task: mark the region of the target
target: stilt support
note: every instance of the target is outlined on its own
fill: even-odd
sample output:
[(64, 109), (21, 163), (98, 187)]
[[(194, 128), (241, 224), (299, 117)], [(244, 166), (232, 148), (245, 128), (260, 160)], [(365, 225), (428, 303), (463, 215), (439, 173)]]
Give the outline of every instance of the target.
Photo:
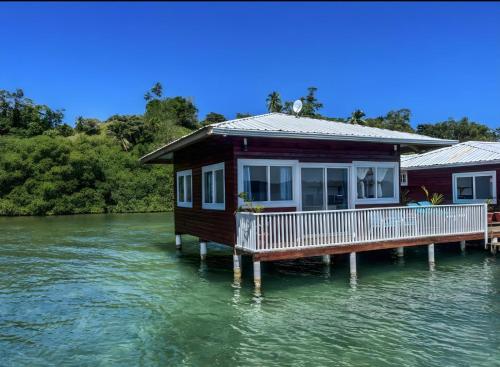
[(460, 241), (460, 248), (463, 253), (466, 249), (466, 242), (467, 241), (464, 240)]
[(491, 240), (490, 249), (491, 254), (495, 255), (497, 252), (499, 244), (498, 243), (498, 239), (497, 237), (493, 237)]
[(351, 252), (350, 255), (350, 274), (355, 277), (357, 273), (356, 262), (356, 254), (355, 252)]
[(331, 263), (331, 255), (323, 255), (322, 258), (323, 263), (326, 265), (330, 265)]
[(397, 257), (403, 257), (404, 255), (404, 247), (398, 247), (396, 250)]
[(175, 239), (176, 249), (180, 250), (182, 246), (182, 244), (181, 235), (179, 234), (177, 235), (175, 235)]
[(201, 260), (205, 260), (206, 259), (207, 251), (207, 243), (204, 241), (200, 241), (200, 256)]
[(428, 247), (428, 259), (430, 267), (433, 268), (435, 265), (434, 246), (434, 244), (429, 244)]
[(234, 279), (236, 281), (240, 281), (241, 279), (241, 255), (234, 254), (233, 257), (233, 261)]
[(254, 277), (254, 282), (256, 290), (261, 288), (261, 265), (260, 261), (254, 261), (253, 263)]

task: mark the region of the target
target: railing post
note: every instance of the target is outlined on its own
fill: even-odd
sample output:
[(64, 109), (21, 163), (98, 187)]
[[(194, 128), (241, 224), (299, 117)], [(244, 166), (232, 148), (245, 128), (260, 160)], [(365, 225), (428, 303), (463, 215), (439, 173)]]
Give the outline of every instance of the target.
[(485, 203), (481, 205), (485, 206), (484, 207), (484, 219), (483, 217), (484, 223), (485, 232), (484, 237), (485, 247), (483, 248), (487, 249), (488, 241), (488, 219), (487, 204)]
[(180, 250), (182, 246), (182, 241), (181, 236), (182, 235), (179, 234), (175, 235), (175, 239), (176, 249), (179, 250)]

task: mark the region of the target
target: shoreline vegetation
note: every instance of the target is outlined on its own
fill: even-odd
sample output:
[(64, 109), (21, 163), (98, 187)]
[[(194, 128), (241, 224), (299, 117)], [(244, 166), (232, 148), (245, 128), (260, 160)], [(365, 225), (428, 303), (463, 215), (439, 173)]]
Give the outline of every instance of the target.
[[(158, 147), (191, 132), (204, 125), (225, 121), (226, 117), (220, 113), (209, 112), (203, 120), (198, 120), (198, 110), (191, 100), (180, 96), (164, 97), (162, 84), (157, 83), (144, 96), (146, 109), (142, 115), (113, 115), (103, 121), (95, 118), (77, 117), (74, 127), (64, 122), (64, 111), (38, 104), (26, 97), (21, 89), (11, 92), (0, 89), (0, 216), (31, 216), (85, 214), (168, 212), (173, 210), (173, 187), (172, 166), (141, 165), (138, 160), (141, 156)], [(317, 89), (310, 86), (306, 95), (301, 98), (304, 106), (301, 114), (310, 117), (416, 133), (448, 139), (496, 141), (500, 139), (500, 129), (494, 130), (483, 124), (470, 121), (465, 117), (459, 120), (450, 119), (436, 123), (422, 123), (414, 130), (410, 123), (411, 111), (407, 109), (389, 111), (386, 115), (373, 118), (366, 117), (364, 111), (357, 109), (347, 118), (322, 116), (320, 112), (324, 105), (316, 97)], [(282, 101), (279, 92), (271, 92), (266, 99), (267, 111), (291, 113), (292, 101)], [(248, 117), (249, 113), (237, 113), (235, 118)]]

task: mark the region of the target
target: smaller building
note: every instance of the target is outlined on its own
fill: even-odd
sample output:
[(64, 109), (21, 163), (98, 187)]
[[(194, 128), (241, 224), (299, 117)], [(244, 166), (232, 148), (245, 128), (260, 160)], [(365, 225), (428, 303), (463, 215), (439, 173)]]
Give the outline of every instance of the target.
[(489, 142), (469, 141), (421, 154), (401, 155), (401, 186), (408, 189), (410, 198), (414, 200), (424, 200), (425, 196), (421, 187), (424, 186), (432, 193), (436, 192), (444, 195), (446, 203), (451, 204), (483, 203), (489, 201), (493, 204), (498, 204), (500, 181), (500, 142)]

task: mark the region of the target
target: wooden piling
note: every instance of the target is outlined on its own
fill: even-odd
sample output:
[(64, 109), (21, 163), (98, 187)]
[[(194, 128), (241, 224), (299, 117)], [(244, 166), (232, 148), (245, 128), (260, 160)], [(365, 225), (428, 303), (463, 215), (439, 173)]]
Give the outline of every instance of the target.
[(351, 252), (350, 255), (350, 274), (355, 277), (357, 275), (356, 260), (356, 252)]
[(207, 251), (207, 243), (204, 241), (200, 241), (200, 257), (202, 261), (206, 259)]
[(255, 261), (253, 262), (254, 278), (254, 284), (256, 289), (259, 290), (261, 287), (261, 262), (259, 261)]

